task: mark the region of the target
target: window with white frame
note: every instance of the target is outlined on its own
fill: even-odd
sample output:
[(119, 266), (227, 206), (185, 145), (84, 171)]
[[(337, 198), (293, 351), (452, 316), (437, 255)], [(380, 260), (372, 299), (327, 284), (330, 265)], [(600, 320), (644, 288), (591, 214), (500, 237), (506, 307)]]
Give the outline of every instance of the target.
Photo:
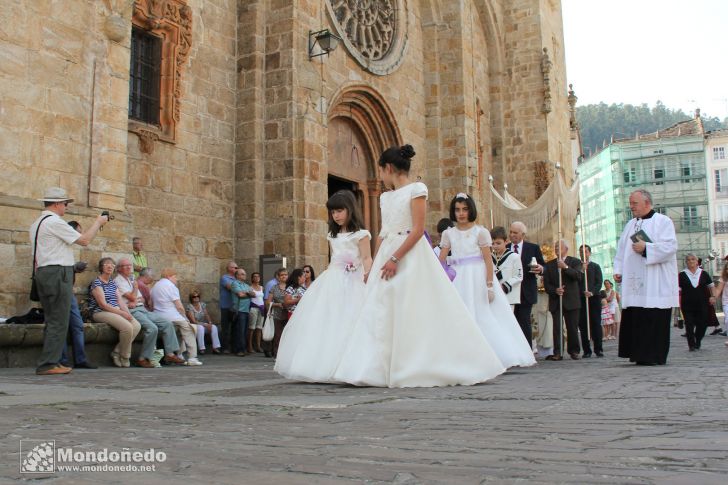
[(699, 225), (697, 206), (687, 206), (683, 208), (683, 217), (684, 225), (689, 226), (695, 226)]
[(627, 183), (636, 182), (636, 169), (634, 168), (630, 168), (626, 170), (625, 170), (623, 174), (624, 176), (624, 182)]
[(721, 146), (719, 147), (713, 147), (713, 160), (724, 160), (725, 158), (725, 147)]
[(681, 164), (681, 174), (683, 177), (687, 177), (691, 176), (692, 172), (690, 163), (685, 163), (685, 162)]
[(719, 222), (728, 222), (728, 204), (720, 204), (716, 206), (716, 221)]
[(723, 169), (715, 169), (714, 172), (715, 186), (715, 190), (718, 195), (724, 195), (728, 197), (728, 167)]

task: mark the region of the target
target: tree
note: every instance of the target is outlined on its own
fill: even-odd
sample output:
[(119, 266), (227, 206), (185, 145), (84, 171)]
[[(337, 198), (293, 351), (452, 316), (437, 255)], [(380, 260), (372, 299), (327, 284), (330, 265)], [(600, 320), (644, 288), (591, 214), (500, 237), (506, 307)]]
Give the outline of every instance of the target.
[[(665, 129), (679, 122), (688, 120), (693, 117), (680, 110), (674, 110), (666, 107), (659, 99), (651, 109), (646, 103), (637, 106), (629, 104), (611, 104), (601, 103), (576, 107), (576, 114), (581, 130), (583, 147), (587, 155), (592, 152), (602, 148), (603, 144), (609, 144), (612, 137), (619, 138), (627, 138), (634, 137), (636, 133), (645, 134)], [(716, 117), (702, 116), (705, 131), (728, 128), (728, 117), (722, 121)]]

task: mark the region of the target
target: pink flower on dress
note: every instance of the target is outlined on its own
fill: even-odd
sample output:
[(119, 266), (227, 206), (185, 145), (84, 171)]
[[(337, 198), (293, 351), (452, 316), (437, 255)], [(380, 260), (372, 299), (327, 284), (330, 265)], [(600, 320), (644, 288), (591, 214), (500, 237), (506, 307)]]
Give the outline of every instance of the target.
[(346, 273), (352, 273), (356, 271), (357, 271), (358, 267), (355, 263), (351, 262), (347, 262), (344, 268)]

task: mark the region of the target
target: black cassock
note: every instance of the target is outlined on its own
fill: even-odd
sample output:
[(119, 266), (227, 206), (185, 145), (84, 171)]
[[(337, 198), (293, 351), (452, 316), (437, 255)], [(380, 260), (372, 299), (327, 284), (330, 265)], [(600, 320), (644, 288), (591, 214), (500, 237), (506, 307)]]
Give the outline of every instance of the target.
[(619, 334), (619, 357), (628, 358), (633, 362), (640, 364), (653, 364), (665, 365), (669, 351), (672, 309), (634, 307), (630, 307), (622, 310)]

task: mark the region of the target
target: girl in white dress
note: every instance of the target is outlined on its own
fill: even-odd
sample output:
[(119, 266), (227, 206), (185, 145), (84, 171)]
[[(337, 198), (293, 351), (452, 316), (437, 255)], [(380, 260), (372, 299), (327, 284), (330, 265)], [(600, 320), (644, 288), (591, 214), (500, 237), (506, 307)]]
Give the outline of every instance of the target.
[(371, 267), (370, 233), (363, 228), (362, 220), (354, 194), (346, 189), (333, 194), (326, 204), (329, 214), (329, 231), (328, 238), (332, 255), (329, 267), (312, 282), (298, 304), (282, 335), (275, 366), (277, 372), (290, 379), (313, 382), (331, 382), (333, 373), (340, 359), (350, 332), (364, 300), (365, 290), (364, 280)]
[(414, 151), (410, 145), (388, 148), (379, 159), (379, 174), (385, 185), (395, 189), (380, 195), (382, 226), (377, 243), (377, 252), (367, 284), (367, 296), (335, 375), (335, 380), (363, 386), (400, 387), (423, 387), (473, 384), (489, 380), (502, 373), (505, 369), (463, 304), (424, 236), (427, 188), (424, 184), (409, 180), (409, 170)]
[(440, 261), (446, 260), (448, 248), (453, 255), (447, 260), (456, 272), (456, 276), (453, 282), (454, 286), (484, 335), (505, 367), (520, 366), (529, 366), (535, 364), (533, 353), (513, 313), (509, 302), (496, 277), (491, 252), (492, 241), (490, 234), (484, 227), (475, 224), (477, 209), (473, 199), (466, 194), (460, 193), (453, 198), (450, 207), (450, 216), (455, 222), (455, 227), (446, 230), (442, 235)]

